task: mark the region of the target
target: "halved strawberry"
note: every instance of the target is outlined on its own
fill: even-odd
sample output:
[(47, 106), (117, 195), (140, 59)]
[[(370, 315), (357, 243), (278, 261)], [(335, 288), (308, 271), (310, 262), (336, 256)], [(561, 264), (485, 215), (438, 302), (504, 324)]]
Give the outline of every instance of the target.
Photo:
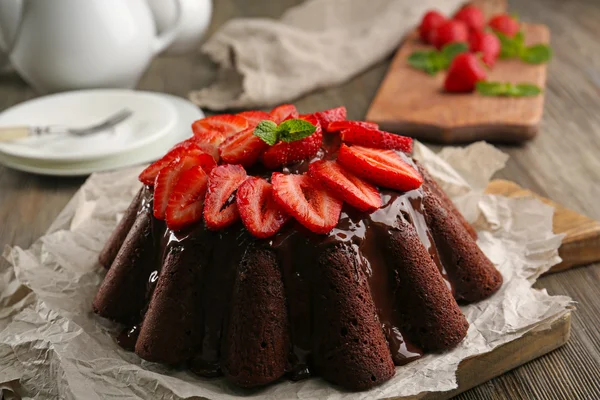
[(240, 185), (244, 182), (247, 177), (246, 172), (242, 166), (227, 164), (216, 168), (211, 172), (204, 207), (204, 216), (206, 225), (209, 229), (216, 230), (229, 226), (238, 220), (240, 216), (238, 210), (236, 202), (231, 199)]
[(373, 129), (377, 129), (379, 128), (378, 124), (371, 122), (363, 121), (359, 121), (345, 120), (343, 121), (334, 121), (330, 123), (327, 128), (327, 132), (335, 132), (350, 128), (361, 127)]
[(193, 132), (200, 142), (212, 145), (217, 146), (228, 137), (247, 128), (248, 126), (248, 120), (245, 118), (240, 116), (228, 114), (222, 114), (209, 117), (195, 121), (192, 125)]
[(275, 199), (281, 207), (301, 224), (313, 232), (320, 234), (325, 234), (332, 230), (337, 224), (340, 214), (342, 206), (342, 201), (334, 197), (325, 190), (319, 187), (309, 176), (305, 175), (284, 174), (275, 172), (272, 175), (273, 194)]
[(230, 164), (240, 164), (247, 168), (253, 165), (264, 151), (270, 146), (254, 134), (253, 135), (254, 128), (252, 127), (226, 139), (219, 147), (219, 154), (222, 160)]
[(250, 177), (238, 188), (237, 195), (237, 204), (241, 219), (244, 225), (253, 236), (260, 238), (266, 238), (271, 236), (278, 232), (281, 228), (290, 218), (290, 217), (274, 199), (272, 185), (264, 179), (256, 177)]
[(153, 212), (154, 216), (158, 219), (165, 219), (165, 211), (174, 187), (178, 182), (182, 173), (196, 166), (200, 167), (208, 174), (216, 165), (214, 159), (206, 153), (201, 152), (199, 153), (186, 153), (182, 156), (172, 161), (157, 174), (155, 181), (153, 199), (154, 197)]
[(321, 125), (327, 132), (329, 132), (328, 127), (331, 122), (337, 121), (341, 121), (346, 120), (347, 114), (347, 109), (343, 106), (335, 108), (315, 113), (315, 114)]
[(297, 118), (299, 114), (295, 106), (291, 104), (285, 104), (278, 106), (271, 110), (270, 113), (274, 121), (278, 124), (287, 119), (292, 118)]
[(314, 115), (301, 116), (304, 119), (316, 126), (315, 132), (306, 138), (297, 141), (289, 142), (280, 142), (270, 147), (263, 153), (262, 158), (263, 164), (268, 168), (274, 169), (280, 166), (297, 162), (314, 157), (318, 152), (322, 144), (322, 132), (321, 127), (317, 119)]
[[(217, 165), (213, 157), (208, 156), (196, 143), (185, 141), (175, 146), (160, 159), (155, 162), (142, 171), (139, 176), (138, 179), (143, 183), (151, 186), (155, 184), (156, 177), (160, 171), (176, 159), (179, 159), (187, 155), (198, 156), (205, 170), (209, 171)], [(200, 155), (205, 154), (205, 157)]]
[(254, 128), (263, 120), (274, 120), (274, 118), (268, 113), (261, 111), (246, 111), (237, 114), (237, 115), (245, 118), (248, 122), (248, 127)]
[(356, 175), (365, 179), (377, 185), (401, 191), (409, 191), (419, 187), (423, 184), (423, 179), (419, 173), (392, 150), (375, 149), (358, 146), (349, 147), (342, 143), (339, 153), (337, 161), (348, 170)]
[(413, 139), (409, 137), (402, 136), (379, 130), (361, 127), (354, 127), (342, 131), (340, 135), (342, 141), (363, 146), (383, 149), (400, 150), (406, 153), (412, 153)]
[(173, 146), (171, 150), (181, 147), (189, 148), (195, 146), (199, 147), (202, 151), (212, 156), (217, 163), (219, 161), (219, 157), (218, 148), (213, 145), (201, 142), (199, 138), (195, 136), (191, 137)]
[(172, 230), (176, 231), (183, 229), (200, 220), (202, 216), (203, 205), (208, 183), (208, 174), (203, 170), (201, 166), (195, 166), (183, 172), (182, 172), (169, 197), (167, 206), (165, 212), (167, 226)]
[(309, 165), (308, 175), (338, 198), (361, 211), (368, 212), (372, 212), (381, 207), (382, 203), (380, 193), (376, 187), (351, 173), (334, 161), (319, 160)]

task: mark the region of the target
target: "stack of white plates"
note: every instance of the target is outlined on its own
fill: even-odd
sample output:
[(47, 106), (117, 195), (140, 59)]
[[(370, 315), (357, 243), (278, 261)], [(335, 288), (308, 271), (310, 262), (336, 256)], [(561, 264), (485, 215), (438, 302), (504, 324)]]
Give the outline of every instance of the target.
[(70, 92), (41, 97), (10, 108), (0, 114), (0, 127), (31, 126), (60, 126), (79, 127), (92, 125), (123, 109), (133, 110), (133, 115), (110, 130), (83, 137), (65, 134), (33, 137), (11, 142), (0, 143), (0, 163), (14, 169), (38, 174), (60, 176), (76, 176), (148, 163), (159, 158), (173, 145), (191, 136), (191, 124), (204, 116), (201, 110), (187, 100), (167, 94), (127, 90), (102, 89)]

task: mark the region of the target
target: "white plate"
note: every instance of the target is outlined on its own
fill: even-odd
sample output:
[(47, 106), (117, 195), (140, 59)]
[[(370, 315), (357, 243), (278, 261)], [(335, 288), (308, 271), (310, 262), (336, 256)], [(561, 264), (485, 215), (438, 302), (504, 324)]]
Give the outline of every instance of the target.
[(63, 93), (37, 98), (10, 108), (0, 114), (0, 126), (34, 126), (63, 125), (73, 127), (89, 126), (101, 121), (123, 108), (127, 108), (133, 111), (133, 115), (110, 130), (85, 137), (64, 134), (29, 138), (18, 141), (0, 144), (0, 155), (48, 161), (84, 161), (102, 158), (135, 150), (157, 140), (172, 130), (176, 122), (176, 112), (172, 103), (153, 93), (125, 90), (100, 89)]
[(109, 157), (96, 160), (68, 162), (58, 162), (35, 160), (31, 160), (0, 154), (0, 162), (13, 169), (37, 174), (55, 176), (82, 176), (97, 172), (111, 170), (149, 163), (161, 157), (175, 144), (191, 136), (191, 122), (204, 117), (202, 111), (190, 102), (182, 98), (170, 95), (155, 93), (155, 95), (166, 101), (173, 106), (176, 113), (176, 124), (169, 133), (157, 141), (147, 145), (142, 148)]

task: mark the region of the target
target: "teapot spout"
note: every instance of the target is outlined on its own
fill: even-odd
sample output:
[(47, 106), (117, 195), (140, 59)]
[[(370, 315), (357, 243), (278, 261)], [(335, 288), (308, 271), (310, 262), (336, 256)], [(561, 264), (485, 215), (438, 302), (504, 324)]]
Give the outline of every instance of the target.
[(25, 0), (0, 0), (0, 50), (6, 54), (10, 53), (18, 35), (19, 28), (21, 24), (22, 14)]

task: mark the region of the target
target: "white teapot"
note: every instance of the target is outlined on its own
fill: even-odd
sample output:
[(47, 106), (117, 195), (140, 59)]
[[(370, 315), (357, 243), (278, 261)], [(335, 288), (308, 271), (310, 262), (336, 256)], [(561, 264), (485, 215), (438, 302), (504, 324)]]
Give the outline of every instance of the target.
[(153, 16), (146, 0), (0, 0), (0, 23), (3, 38), (0, 42), (14, 69), (39, 92), (51, 92), (64, 90), (102, 87), (131, 88), (135, 86), (153, 57), (168, 47), (175, 38), (181, 22), (183, 0), (175, 0), (178, 8), (177, 16), (172, 26), (157, 35)]

